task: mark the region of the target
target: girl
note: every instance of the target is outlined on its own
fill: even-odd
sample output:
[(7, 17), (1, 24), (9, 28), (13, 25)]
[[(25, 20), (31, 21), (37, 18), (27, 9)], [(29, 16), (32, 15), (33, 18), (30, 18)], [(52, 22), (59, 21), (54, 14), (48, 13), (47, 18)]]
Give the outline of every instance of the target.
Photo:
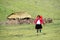
[(39, 29), (41, 33), (42, 27), (43, 22), (44, 24), (42, 16), (38, 15), (34, 21), (35, 25), (35, 29), (37, 30), (37, 34)]

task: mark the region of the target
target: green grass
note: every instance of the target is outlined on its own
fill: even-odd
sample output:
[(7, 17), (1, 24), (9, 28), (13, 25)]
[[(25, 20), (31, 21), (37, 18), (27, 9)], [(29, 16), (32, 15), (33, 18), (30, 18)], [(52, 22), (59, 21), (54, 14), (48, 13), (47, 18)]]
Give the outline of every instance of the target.
[[(59, 21), (55, 20), (56, 21), (50, 24), (43, 25), (42, 33), (39, 33), (37, 37), (37, 35), (34, 25), (30, 24), (17, 25), (1, 25), (0, 28), (0, 40), (60, 40), (60, 27), (59, 22), (60, 24), (60, 19)], [(24, 25), (24, 26), (23, 27), (23, 25)]]
[(0, 0), (0, 20), (3, 21), (1, 20), (6, 20), (6, 17), (12, 13), (14, 12), (25, 11), (29, 13), (31, 15), (32, 15), (33, 18), (37, 17), (35, 16), (39, 14), (43, 16), (44, 17), (50, 17), (54, 19), (59, 19), (60, 18), (59, 14), (60, 16), (60, 0), (7, 0), (3, 1), (5, 0)]

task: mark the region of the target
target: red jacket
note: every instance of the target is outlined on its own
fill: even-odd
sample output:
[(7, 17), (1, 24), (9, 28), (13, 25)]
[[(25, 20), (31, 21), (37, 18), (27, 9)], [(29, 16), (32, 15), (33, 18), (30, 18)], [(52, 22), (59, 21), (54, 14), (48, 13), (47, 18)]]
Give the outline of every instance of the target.
[(40, 18), (36, 17), (36, 19), (34, 21), (35, 25), (39, 19), (40, 21), (40, 23), (43, 24), (44, 22), (42, 17), (41, 15)]

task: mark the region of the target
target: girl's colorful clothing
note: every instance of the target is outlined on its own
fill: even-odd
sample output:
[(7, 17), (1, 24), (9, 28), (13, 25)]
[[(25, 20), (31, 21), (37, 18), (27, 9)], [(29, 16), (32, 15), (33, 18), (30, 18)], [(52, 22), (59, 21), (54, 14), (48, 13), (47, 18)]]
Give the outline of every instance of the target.
[(40, 25), (41, 24), (43, 24), (43, 22), (44, 24), (43, 19), (41, 15), (40, 18), (36, 17), (35, 22), (34, 20), (35, 25), (39, 19)]
[(44, 24), (42, 16), (39, 17), (36, 17), (35, 22), (34, 20), (35, 25), (35, 29), (37, 29), (37, 33), (38, 33), (38, 29), (40, 29), (41, 32), (42, 26), (43, 22)]

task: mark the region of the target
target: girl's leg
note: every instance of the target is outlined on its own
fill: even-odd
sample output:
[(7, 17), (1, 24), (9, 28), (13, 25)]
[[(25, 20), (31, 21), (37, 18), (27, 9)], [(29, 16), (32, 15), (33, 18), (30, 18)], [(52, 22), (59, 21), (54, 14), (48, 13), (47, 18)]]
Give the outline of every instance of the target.
[(41, 34), (41, 30), (40, 28), (40, 32)]
[(38, 34), (38, 30), (37, 28), (37, 32)]

